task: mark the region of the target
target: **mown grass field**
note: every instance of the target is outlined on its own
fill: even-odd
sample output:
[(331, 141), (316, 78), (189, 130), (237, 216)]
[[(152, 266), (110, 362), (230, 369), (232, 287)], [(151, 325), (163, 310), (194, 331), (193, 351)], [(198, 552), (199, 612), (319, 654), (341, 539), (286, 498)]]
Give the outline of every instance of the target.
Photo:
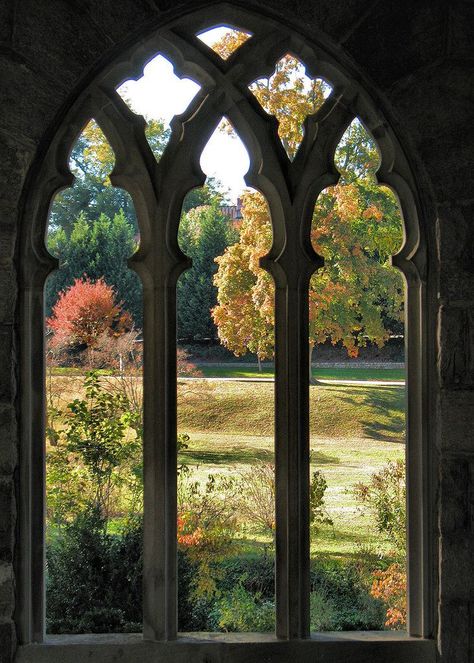
[[(312, 468), (322, 470), (327, 481), (326, 508), (335, 525), (321, 527), (312, 542), (312, 551), (335, 557), (349, 557), (355, 554), (359, 545), (382, 547), (368, 514), (362, 512), (352, 493), (353, 486), (359, 482), (365, 482), (387, 462), (404, 457), (404, 387), (400, 387), (337, 385), (317, 385), (310, 388), (310, 416)], [(247, 470), (256, 462), (273, 462), (273, 383), (217, 382), (206, 381), (189, 383), (182, 381), (180, 388), (183, 394), (179, 401), (178, 414), (179, 430), (190, 435), (189, 448), (181, 454), (181, 460), (195, 467), (195, 477), (204, 482), (208, 473), (227, 473), (238, 474)]]
[[(359, 546), (383, 547), (377, 536), (369, 515), (362, 512), (351, 491), (357, 482), (365, 482), (389, 460), (395, 460), (404, 456), (404, 405), (405, 391), (403, 386), (361, 385), (321, 384), (310, 387), (310, 417), (312, 468), (322, 470), (327, 481), (326, 508), (335, 525), (321, 527), (312, 544), (312, 551), (335, 557), (349, 557), (356, 554)], [(191, 467), (195, 478), (204, 483), (210, 473), (232, 474), (237, 476), (259, 462), (273, 462), (274, 386), (271, 382), (227, 382), (208, 380), (178, 380), (178, 429), (190, 435), (189, 447), (180, 454), (180, 460)], [(51, 386), (63, 405), (81, 396), (81, 376), (57, 376), (52, 377)], [(250, 532), (249, 537), (259, 544), (265, 543), (261, 536)], [(103, 380), (115, 380), (105, 376)]]
[[(346, 368), (338, 368), (314, 367), (312, 372), (315, 379), (324, 380), (333, 379), (337, 380), (386, 381), (405, 381), (405, 370), (397, 368), (359, 368), (356, 366), (350, 366)], [(197, 367), (204, 377), (225, 377), (242, 378), (265, 377), (269, 378), (274, 377), (274, 369), (272, 364), (263, 364), (261, 373), (257, 366), (233, 364), (198, 363)]]

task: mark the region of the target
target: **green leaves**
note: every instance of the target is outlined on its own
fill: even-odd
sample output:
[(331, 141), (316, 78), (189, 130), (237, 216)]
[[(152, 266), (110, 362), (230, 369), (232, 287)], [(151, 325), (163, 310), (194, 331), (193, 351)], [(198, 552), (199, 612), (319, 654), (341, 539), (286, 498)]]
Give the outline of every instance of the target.
[(183, 214), (179, 229), (178, 238), (181, 249), (193, 260), (192, 268), (181, 276), (177, 284), (178, 322), (178, 337), (187, 339), (206, 338), (216, 338), (216, 329), (210, 312), (217, 302), (217, 290), (213, 283), (213, 277), (217, 269), (215, 258), (221, 255), (229, 244), (235, 241), (237, 233), (230, 220), (221, 212), (219, 202), (215, 200), (210, 204), (198, 206)]
[(77, 398), (68, 404), (62, 429), (56, 428), (56, 445), (48, 451), (48, 471), (47, 480), (48, 504), (50, 520), (56, 524), (62, 524), (69, 521), (88, 507), (97, 509), (104, 519), (105, 527), (109, 516), (115, 488), (128, 482), (131, 490), (136, 490), (136, 467), (141, 465), (140, 416), (132, 410), (128, 398), (122, 393), (109, 391), (104, 388), (96, 371), (87, 372), (84, 384), (84, 398)]

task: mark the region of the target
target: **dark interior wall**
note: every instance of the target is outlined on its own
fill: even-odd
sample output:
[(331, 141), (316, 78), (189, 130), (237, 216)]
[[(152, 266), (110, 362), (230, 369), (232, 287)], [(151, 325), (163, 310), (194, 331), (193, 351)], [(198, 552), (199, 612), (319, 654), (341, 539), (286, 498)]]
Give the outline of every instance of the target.
[[(473, 436), (474, 404), (474, 10), (473, 2), (426, 0), (341, 0), (337, 4), (332, 0), (250, 0), (236, 4), (281, 18), (306, 35), (320, 38), (349, 65), (390, 121), (416, 174), (428, 241), (430, 273), (430, 332), (427, 339), (432, 397), (430, 421), (430, 445), (440, 453), (439, 536), (440, 561), (439, 644), (444, 662), (467, 663), (474, 660), (474, 440)], [(10, 661), (15, 647), (14, 609), (15, 605), (14, 557), (15, 548), (18, 391), (22, 388), (17, 373), (18, 322), (17, 305), (19, 222), (28, 176), (72, 100), (104, 65), (111, 61), (126, 47), (170, 17), (205, 3), (164, 0), (3, 0), (0, 9), (0, 331), (0, 661)], [(432, 535), (439, 539), (437, 526)]]

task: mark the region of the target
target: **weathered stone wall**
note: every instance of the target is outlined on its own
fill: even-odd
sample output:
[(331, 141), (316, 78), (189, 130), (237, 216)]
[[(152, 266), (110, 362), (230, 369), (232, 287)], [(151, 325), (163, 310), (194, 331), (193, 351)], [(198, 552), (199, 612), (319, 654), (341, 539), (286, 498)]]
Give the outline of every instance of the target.
[[(385, 2), (374, 0), (352, 0), (336, 3), (332, 0), (249, 0), (239, 3), (283, 18), (308, 35), (321, 35), (354, 62), (354, 70), (391, 122), (417, 175), (427, 226), (430, 266), (430, 332), (427, 339), (432, 389), (431, 446), (441, 455), (439, 500), (440, 564), (439, 644), (443, 662), (466, 663), (474, 661), (474, 219), (474, 50), (474, 5), (470, 2), (429, 0)], [(0, 295), (0, 662), (11, 661), (14, 649), (14, 549), (17, 446), (17, 338), (20, 331), (15, 323), (18, 266), (15, 248), (19, 233), (18, 222), (27, 176), (72, 98), (84, 87), (101, 65), (110, 61), (124, 48), (167, 17), (201, 3), (170, 0), (45, 0), (4, 0), (0, 5)]]

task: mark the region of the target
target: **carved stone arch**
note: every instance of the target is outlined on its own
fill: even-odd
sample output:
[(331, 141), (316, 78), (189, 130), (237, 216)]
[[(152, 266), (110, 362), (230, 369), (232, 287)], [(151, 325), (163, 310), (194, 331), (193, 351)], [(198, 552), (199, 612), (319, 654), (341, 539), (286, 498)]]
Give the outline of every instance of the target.
[[(43, 584), (43, 477), (35, 468), (44, 467), (44, 453), (33, 424), (44, 420), (43, 384), (42, 295), (43, 280), (55, 264), (44, 247), (44, 234), (50, 201), (59, 189), (72, 183), (66, 160), (76, 136), (90, 117), (96, 118), (117, 156), (111, 182), (131, 193), (137, 210), (142, 239), (140, 250), (130, 261), (144, 283), (146, 356), (145, 361), (145, 570), (144, 633), (149, 640), (176, 639), (176, 483), (175, 286), (179, 275), (189, 264), (176, 242), (182, 201), (188, 190), (205, 182), (198, 156), (221, 117), (227, 116), (248, 148), (252, 161), (245, 180), (267, 197), (273, 225), (273, 246), (261, 264), (275, 277), (276, 294), (277, 636), (281, 639), (301, 639), (309, 636), (309, 440), (307, 365), (308, 311), (307, 290), (312, 271), (323, 263), (309, 242), (311, 212), (319, 192), (339, 178), (332, 158), (339, 139), (354, 117), (359, 117), (376, 140), (382, 156), (378, 179), (392, 188), (399, 197), (406, 228), (404, 245), (394, 260), (408, 281), (408, 446), (410, 582), (410, 633), (425, 637), (431, 634), (433, 622), (432, 588), (428, 575), (430, 511), (425, 359), (424, 350), (426, 250), (418, 215), (417, 187), (404, 154), (388, 124), (354, 76), (324, 44), (317, 44), (275, 20), (221, 2), (172, 21), (125, 52), (74, 101), (51, 142), (35, 178), (25, 210), (26, 225), (20, 250), (22, 258), (23, 390), (22, 465), (20, 625), (22, 642), (43, 640), (44, 608)], [(334, 89), (320, 110), (306, 121), (304, 139), (293, 162), (289, 161), (277, 137), (276, 120), (265, 114), (246, 87), (258, 75), (270, 75), (277, 59), (289, 51), (301, 59), (310, 75), (324, 77)], [(127, 78), (140, 76), (147, 61), (159, 53), (170, 59), (179, 75), (192, 77), (202, 88), (185, 113), (173, 122), (172, 137), (157, 164), (145, 139), (143, 121), (126, 108), (114, 89)], [(195, 39), (196, 31), (227, 23), (251, 31), (253, 36), (225, 62)]]

